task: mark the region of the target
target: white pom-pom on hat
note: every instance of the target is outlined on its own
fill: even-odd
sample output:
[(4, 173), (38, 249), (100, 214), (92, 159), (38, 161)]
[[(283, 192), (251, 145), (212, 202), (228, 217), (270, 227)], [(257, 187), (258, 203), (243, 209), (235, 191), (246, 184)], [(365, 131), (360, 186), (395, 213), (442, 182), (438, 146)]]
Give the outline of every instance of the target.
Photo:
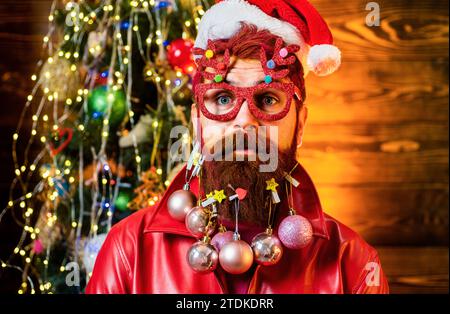
[(307, 58), (307, 65), (310, 71), (314, 73), (319, 76), (326, 76), (332, 73), (337, 70), (341, 63), (341, 52), (336, 46), (327, 44), (321, 44), (319, 45), (315, 45), (310, 48)]

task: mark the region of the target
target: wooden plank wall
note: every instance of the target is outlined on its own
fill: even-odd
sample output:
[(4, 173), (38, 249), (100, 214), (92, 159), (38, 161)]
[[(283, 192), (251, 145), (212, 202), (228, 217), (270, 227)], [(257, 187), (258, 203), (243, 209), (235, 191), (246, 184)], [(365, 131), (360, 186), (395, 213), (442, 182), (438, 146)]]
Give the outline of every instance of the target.
[(307, 101), (310, 111), (303, 147), (299, 157), (317, 184), (324, 208), (333, 216), (357, 230), (372, 244), (395, 245), (448, 245), (448, 115), (449, 111), (448, 94), (448, 1), (379, 1), (381, 21), (379, 28), (366, 26), (366, 1), (342, 1), (314, 0), (314, 4), (332, 27), (336, 45), (342, 50), (343, 61), (341, 69), (330, 77), (320, 78), (309, 75), (307, 79)]
[(331, 25), (336, 44), (342, 51), (343, 61), (341, 69), (330, 77), (320, 78), (309, 75), (307, 79), (307, 101), (309, 108), (309, 121), (299, 159), (310, 173), (316, 183), (325, 211), (357, 231), (371, 244), (376, 246), (393, 293), (448, 293), (448, 147), (448, 116), (449, 112), (448, 89), (448, 1), (387, 1), (379, 1), (381, 22), (379, 27), (366, 27), (366, 1), (355, 0), (345, 1), (315, 0), (311, 1)]
[[(309, 75), (307, 79), (309, 118), (303, 145), (299, 157), (316, 184), (326, 212), (361, 233), (366, 240), (377, 248), (394, 293), (417, 293), (448, 292), (448, 55), (448, 0), (390, 0), (376, 1), (380, 5), (381, 23), (380, 27), (366, 27), (366, 1), (354, 0), (347, 1), (311, 0), (332, 27), (336, 43), (343, 52), (343, 64), (339, 71), (330, 77), (320, 78)], [(47, 17), (51, 0), (1, 0), (0, 5), (0, 165), (0, 209), (6, 204), (8, 187), (13, 177), (12, 161), (10, 152), (12, 135), (25, 100), (31, 88), (30, 76), (39, 57), (42, 38), (46, 31)], [(11, 224), (0, 227), (0, 254), (3, 258), (13, 247), (17, 232), (10, 219)]]

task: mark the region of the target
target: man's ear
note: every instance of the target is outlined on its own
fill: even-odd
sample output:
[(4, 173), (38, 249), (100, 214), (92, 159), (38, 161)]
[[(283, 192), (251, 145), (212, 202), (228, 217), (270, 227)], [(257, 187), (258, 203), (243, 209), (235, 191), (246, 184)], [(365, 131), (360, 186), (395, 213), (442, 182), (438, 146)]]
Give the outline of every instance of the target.
[(307, 104), (303, 104), (300, 110), (298, 110), (297, 123), (297, 147), (301, 147), (302, 143), (302, 140), (307, 119), (308, 115), (308, 109), (306, 105)]

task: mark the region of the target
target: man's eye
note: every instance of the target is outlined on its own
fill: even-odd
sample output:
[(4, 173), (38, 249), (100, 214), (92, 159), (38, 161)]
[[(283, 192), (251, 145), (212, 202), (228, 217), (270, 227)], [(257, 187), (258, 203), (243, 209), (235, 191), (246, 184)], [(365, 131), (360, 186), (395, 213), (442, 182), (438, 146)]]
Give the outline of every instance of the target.
[(263, 96), (261, 100), (262, 101), (262, 105), (266, 106), (270, 106), (275, 105), (278, 101), (277, 99), (271, 96), (266, 96), (268, 95), (264, 96)]
[(217, 103), (220, 105), (229, 105), (231, 102), (231, 97), (226, 95), (222, 95), (217, 97)]

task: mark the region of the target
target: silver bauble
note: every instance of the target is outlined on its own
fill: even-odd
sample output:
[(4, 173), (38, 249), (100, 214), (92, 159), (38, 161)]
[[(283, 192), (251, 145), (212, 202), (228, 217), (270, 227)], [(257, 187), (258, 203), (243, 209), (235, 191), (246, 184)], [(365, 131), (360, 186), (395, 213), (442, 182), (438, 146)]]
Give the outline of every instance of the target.
[(182, 189), (174, 192), (169, 198), (167, 202), (168, 210), (170, 215), (175, 219), (179, 221), (184, 221), (187, 213), (192, 209), (196, 201), (195, 195), (189, 190)]
[(269, 266), (278, 263), (281, 258), (283, 253), (283, 249), (282, 245), (280, 241), (277, 237), (272, 234), (267, 232), (262, 232), (264, 233), (260, 233), (254, 237), (251, 244), (254, 254), (254, 258), (257, 263), (264, 266)]
[(185, 219), (185, 223), (187, 230), (191, 232), (194, 236), (198, 237), (202, 236), (205, 232), (209, 221), (210, 216), (209, 211), (205, 208), (201, 206), (196, 206), (190, 210), (187, 214)]
[(217, 266), (218, 262), (218, 253), (214, 247), (210, 244), (206, 242), (202, 241), (198, 241), (191, 246), (187, 253), (187, 259), (188, 263), (193, 270), (200, 273), (207, 273), (215, 270)]
[(219, 255), (219, 262), (223, 269), (229, 273), (234, 274), (240, 274), (246, 272), (251, 266), (253, 262), (253, 252), (250, 246), (245, 241), (239, 240), (234, 240), (225, 244), (221, 249)]

